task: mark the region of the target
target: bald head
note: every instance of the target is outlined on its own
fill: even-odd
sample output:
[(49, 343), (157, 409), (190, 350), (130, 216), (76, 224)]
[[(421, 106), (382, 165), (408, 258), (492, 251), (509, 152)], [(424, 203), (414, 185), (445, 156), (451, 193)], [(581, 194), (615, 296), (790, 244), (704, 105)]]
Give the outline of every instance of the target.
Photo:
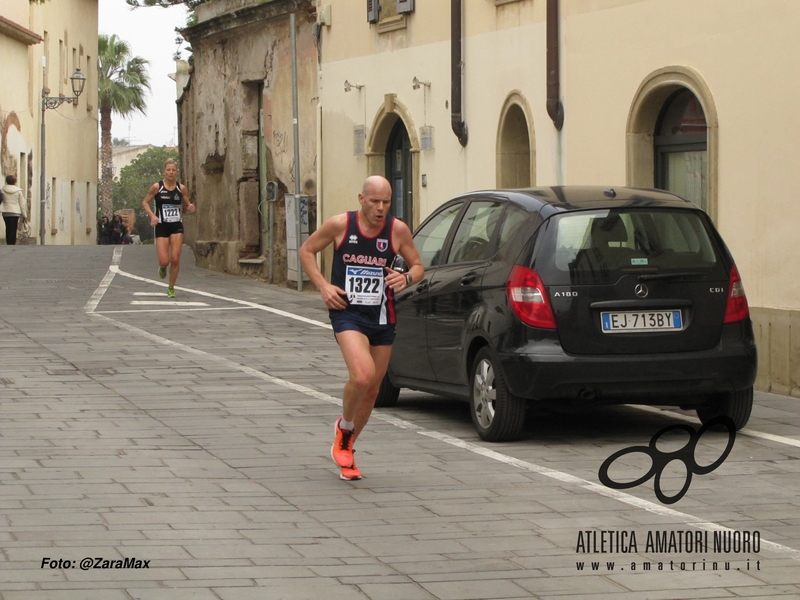
[(389, 182), (386, 178), (379, 175), (374, 175), (367, 178), (364, 182), (362, 190), (362, 195), (365, 197), (385, 197), (388, 193), (388, 197), (391, 197), (391, 186)]

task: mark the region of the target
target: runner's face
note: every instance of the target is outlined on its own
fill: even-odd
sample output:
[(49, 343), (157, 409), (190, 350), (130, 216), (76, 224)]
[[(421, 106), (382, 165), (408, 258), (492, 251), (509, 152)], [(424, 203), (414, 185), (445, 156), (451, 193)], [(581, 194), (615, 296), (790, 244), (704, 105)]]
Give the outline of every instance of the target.
[(382, 190), (373, 188), (367, 189), (367, 192), (359, 194), (359, 200), (361, 204), (363, 215), (370, 225), (382, 227), (389, 212), (391, 204), (391, 189)]
[(177, 173), (177, 165), (170, 163), (165, 167), (164, 172), (164, 177), (165, 181), (173, 182), (176, 181)]

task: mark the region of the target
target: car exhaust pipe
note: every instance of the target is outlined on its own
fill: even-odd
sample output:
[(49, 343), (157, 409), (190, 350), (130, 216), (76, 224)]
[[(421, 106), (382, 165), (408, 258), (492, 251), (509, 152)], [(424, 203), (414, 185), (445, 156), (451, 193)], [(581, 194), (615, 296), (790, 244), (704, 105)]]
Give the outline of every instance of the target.
[(586, 401), (592, 401), (596, 399), (596, 390), (588, 388), (583, 388), (579, 393), (581, 400)]

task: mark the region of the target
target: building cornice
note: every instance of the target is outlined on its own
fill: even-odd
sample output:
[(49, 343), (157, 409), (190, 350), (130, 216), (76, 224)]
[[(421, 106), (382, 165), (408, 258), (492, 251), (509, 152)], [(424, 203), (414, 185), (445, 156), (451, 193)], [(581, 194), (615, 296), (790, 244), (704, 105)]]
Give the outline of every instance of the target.
[(305, 11), (312, 17), (316, 11), (310, 0), (272, 0), (231, 11), (211, 18), (186, 28), (179, 30), (182, 36), (190, 43), (223, 34), (242, 27), (249, 26), (262, 21), (280, 17), (287, 16), (291, 13), (301, 13)]
[(34, 45), (43, 41), (43, 38), (34, 32), (4, 17), (0, 16), (0, 33), (27, 45)]

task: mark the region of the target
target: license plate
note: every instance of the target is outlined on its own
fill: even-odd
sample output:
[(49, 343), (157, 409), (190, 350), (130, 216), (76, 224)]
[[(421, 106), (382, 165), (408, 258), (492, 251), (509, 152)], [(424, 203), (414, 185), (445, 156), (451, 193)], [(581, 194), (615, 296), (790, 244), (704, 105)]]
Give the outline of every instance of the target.
[(683, 329), (682, 315), (680, 310), (667, 310), (663, 311), (627, 311), (601, 312), (601, 318), (602, 332), (607, 333), (628, 333), (658, 331), (679, 331)]

